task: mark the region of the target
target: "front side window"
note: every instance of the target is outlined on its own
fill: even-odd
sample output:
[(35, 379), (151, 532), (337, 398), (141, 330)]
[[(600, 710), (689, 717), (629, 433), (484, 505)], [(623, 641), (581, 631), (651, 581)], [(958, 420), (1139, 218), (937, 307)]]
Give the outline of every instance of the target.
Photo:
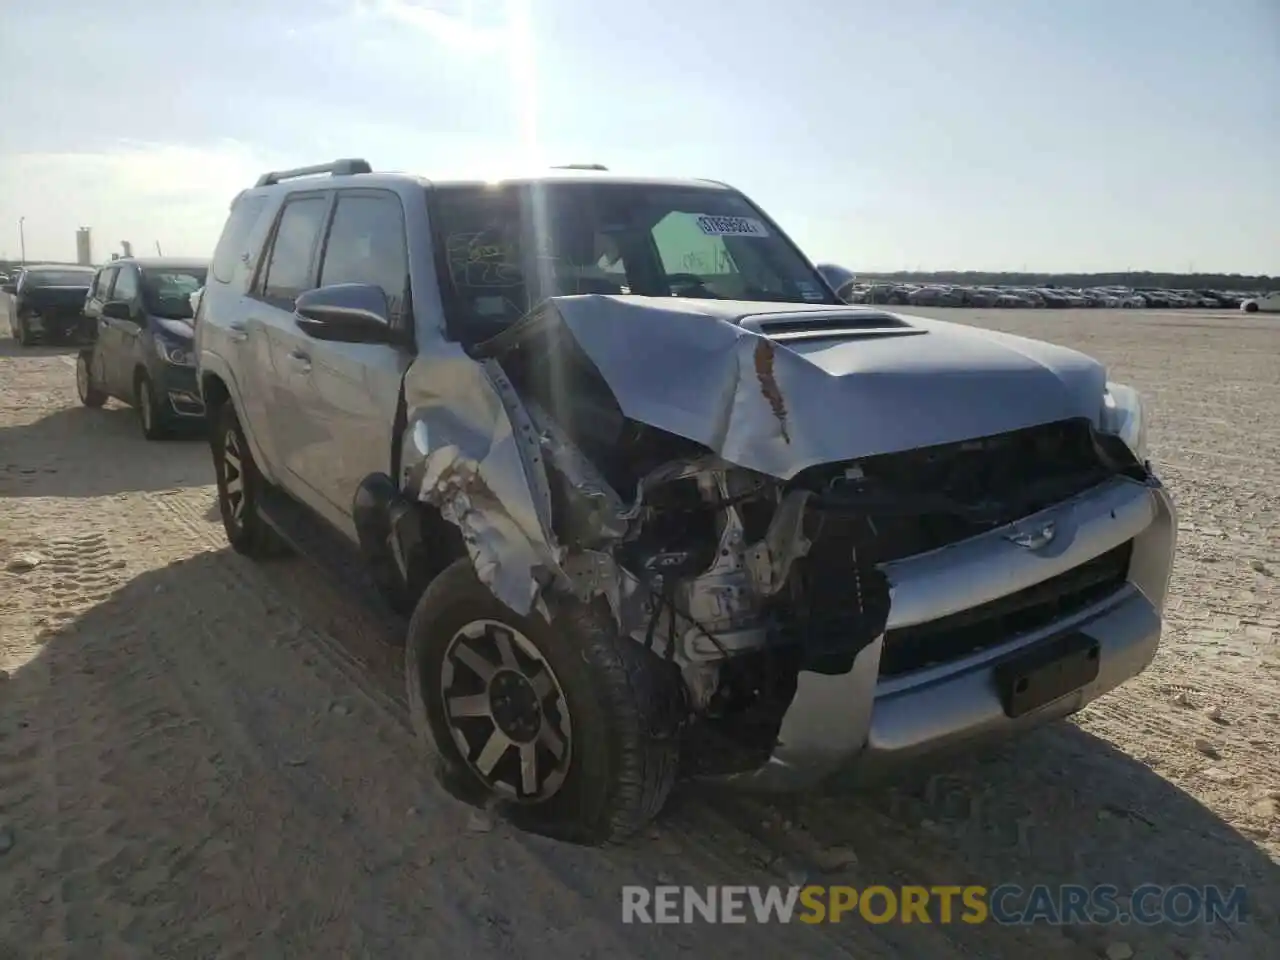
[(387, 296), (390, 315), (394, 317), (400, 314), (408, 281), (408, 264), (403, 210), (399, 198), (393, 194), (344, 194), (339, 195), (322, 262), (319, 282), (321, 286), (345, 283), (367, 283), (380, 287)]
[(837, 303), (824, 283), (787, 238), (779, 234), (740, 193), (712, 187), (582, 183), (450, 186), (434, 188), (429, 200), (441, 258), (451, 322), (483, 336), (497, 332), (550, 296), (591, 294), (804, 303)]
[(293, 301), (302, 292), (311, 287), (311, 267), (313, 254), (320, 236), (328, 206), (328, 197), (310, 196), (287, 201), (281, 215), (263, 282), (263, 295), (269, 298)]

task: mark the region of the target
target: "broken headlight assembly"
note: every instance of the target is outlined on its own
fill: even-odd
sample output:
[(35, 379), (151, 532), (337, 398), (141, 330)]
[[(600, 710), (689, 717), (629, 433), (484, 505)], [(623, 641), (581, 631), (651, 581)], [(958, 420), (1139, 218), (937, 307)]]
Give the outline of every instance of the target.
[(1147, 460), (1146, 422), (1144, 406), (1141, 396), (1135, 389), (1126, 385), (1108, 382), (1103, 397), (1103, 403), (1099, 426), (1103, 432), (1116, 436), (1126, 444), (1140, 463)]

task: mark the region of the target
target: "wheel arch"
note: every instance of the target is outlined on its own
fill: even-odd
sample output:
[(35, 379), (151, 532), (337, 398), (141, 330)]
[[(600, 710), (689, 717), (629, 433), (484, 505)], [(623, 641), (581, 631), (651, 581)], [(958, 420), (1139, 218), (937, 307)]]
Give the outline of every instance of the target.
[(362, 559), (379, 585), (400, 599), (406, 612), (410, 610), (432, 581), (455, 561), (468, 555), (461, 531), (446, 519), (434, 505), (405, 498), (389, 475), (376, 472), (366, 477), (356, 489), (352, 504), (352, 518)]
[(277, 481), (254, 430), (254, 426), (244, 414), (244, 405), (240, 397), (236, 382), (229, 370), (208, 369), (206, 362), (211, 355), (207, 352), (202, 355), (198, 370), (197, 386), (206, 409), (206, 422), (213, 428), (218, 408), (228, 403), (233, 406), (258, 471), (266, 482), (274, 485)]

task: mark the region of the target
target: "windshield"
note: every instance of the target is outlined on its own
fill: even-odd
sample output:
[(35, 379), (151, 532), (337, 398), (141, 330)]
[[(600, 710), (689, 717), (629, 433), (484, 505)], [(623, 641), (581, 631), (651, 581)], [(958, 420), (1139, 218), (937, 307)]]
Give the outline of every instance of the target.
[(714, 187), (580, 183), (552, 183), (535, 185), (473, 185), (434, 188), (431, 198), (433, 219), (441, 245), (451, 319), (474, 334), (489, 335), (516, 320), (549, 296), (587, 294), (674, 297), (805, 303), (839, 303), (786, 236), (780, 235), (740, 193)]
[(72, 286), (89, 287), (93, 277), (93, 271), (77, 271), (73, 270), (59, 271), (50, 270), (46, 271), (29, 271), (25, 274), (24, 285), (35, 286)]
[(190, 296), (205, 285), (207, 269), (202, 267), (167, 267), (143, 269), (143, 293), (147, 309), (152, 314), (172, 318), (191, 318), (193, 314)]

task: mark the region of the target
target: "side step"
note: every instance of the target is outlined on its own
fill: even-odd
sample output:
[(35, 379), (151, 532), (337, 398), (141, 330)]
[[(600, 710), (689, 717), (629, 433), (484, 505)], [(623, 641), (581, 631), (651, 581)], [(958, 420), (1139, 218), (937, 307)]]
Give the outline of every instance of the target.
[(294, 552), (342, 585), (342, 589), (382, 622), (398, 642), (403, 640), (408, 619), (397, 615), (387, 603), (365, 565), (357, 549), (325, 520), (280, 490), (265, 485), (259, 496), (261, 514), (264, 518)]

